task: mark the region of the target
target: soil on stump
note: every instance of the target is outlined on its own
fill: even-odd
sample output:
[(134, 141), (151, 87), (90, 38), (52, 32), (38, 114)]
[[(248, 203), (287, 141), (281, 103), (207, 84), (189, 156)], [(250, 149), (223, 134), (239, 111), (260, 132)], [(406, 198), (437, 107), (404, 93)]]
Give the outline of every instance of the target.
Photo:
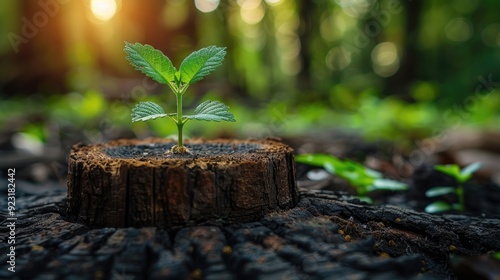
[(68, 200), (67, 209), (70, 216), (91, 227), (132, 227), (155, 226), (163, 228), (191, 225), (212, 220), (223, 219), (227, 221), (244, 222), (257, 220), (272, 210), (293, 208), (299, 199), (295, 181), (295, 168), (293, 158), (293, 150), (281, 142), (270, 140), (211, 140), (193, 139), (184, 145), (190, 150), (190, 154), (175, 154), (169, 151), (177, 143), (169, 139), (151, 138), (144, 140), (118, 140), (96, 145), (78, 145), (74, 146), (69, 157), (68, 184)]

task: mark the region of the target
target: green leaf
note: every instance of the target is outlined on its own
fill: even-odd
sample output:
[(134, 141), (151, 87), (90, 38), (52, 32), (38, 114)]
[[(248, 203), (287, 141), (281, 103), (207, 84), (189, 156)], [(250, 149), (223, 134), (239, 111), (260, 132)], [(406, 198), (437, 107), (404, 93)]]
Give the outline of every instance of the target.
[(127, 54), (127, 59), (135, 69), (140, 71), (159, 83), (166, 84), (175, 82), (175, 74), (177, 71), (168, 57), (164, 55), (161, 51), (155, 49), (149, 45), (143, 45), (139, 43), (132, 44), (125, 41), (125, 46), (124, 50)]
[(321, 154), (303, 154), (295, 157), (296, 162), (322, 167), (329, 172), (348, 181), (353, 186), (358, 190), (358, 194), (362, 194), (374, 190), (405, 190), (409, 187), (406, 184), (392, 180), (382, 178), (382, 173), (368, 168), (363, 165), (353, 161), (347, 160), (343, 161), (331, 155)]
[(379, 172), (369, 168), (366, 168), (365, 166), (364, 171), (365, 175), (369, 176), (368, 177), (376, 179), (384, 177), (383, 176), (383, 174)]
[(300, 163), (307, 164), (319, 167), (323, 167), (327, 171), (332, 174), (336, 174), (337, 170), (344, 166), (343, 162), (337, 158), (333, 156), (324, 154), (304, 154), (302, 155), (298, 155), (295, 157), (295, 161)]
[(192, 84), (202, 79), (209, 74), (215, 70), (215, 68), (221, 65), (226, 53), (225, 48), (213, 46), (210, 46), (199, 50), (192, 53), (187, 57), (184, 60), (181, 64), (179, 72), (180, 72), (180, 81), (185, 84)]
[(460, 182), (463, 183), (469, 179), (471, 178), (473, 173), (480, 169), (482, 163), (476, 162), (473, 163), (463, 168), (460, 173)]
[(425, 207), (424, 211), (428, 213), (438, 213), (448, 211), (452, 209), (452, 207), (447, 203), (443, 201), (437, 201), (430, 204)]
[(456, 188), (452, 187), (435, 187), (430, 189), (425, 192), (426, 197), (433, 197), (440, 196), (452, 193), (456, 193)]
[(442, 173), (450, 176), (457, 180), (459, 180), (460, 174), (460, 169), (458, 165), (454, 164), (451, 164), (447, 165), (436, 165), (435, 164), (434, 169)]
[(161, 107), (157, 104), (153, 102), (148, 101), (146, 102), (141, 102), (135, 106), (132, 110), (132, 122), (143, 121), (147, 121), (147, 120), (160, 118), (168, 116), (164, 111), (162, 107)]
[(215, 122), (224, 121), (235, 122), (233, 114), (229, 112), (229, 107), (222, 103), (217, 101), (213, 101), (207, 100), (199, 105), (195, 110), (193, 115), (189, 115), (183, 116), (187, 119), (192, 119), (210, 121), (217, 121)]
[(369, 189), (370, 191), (377, 190), (384, 190), (399, 191), (408, 189), (408, 185), (404, 184), (404, 183), (389, 179), (388, 179), (379, 178), (374, 180), (373, 185), (371, 185)]
[(373, 204), (373, 202), (371, 198), (366, 196), (358, 196), (358, 198), (360, 201), (365, 202), (369, 204)]

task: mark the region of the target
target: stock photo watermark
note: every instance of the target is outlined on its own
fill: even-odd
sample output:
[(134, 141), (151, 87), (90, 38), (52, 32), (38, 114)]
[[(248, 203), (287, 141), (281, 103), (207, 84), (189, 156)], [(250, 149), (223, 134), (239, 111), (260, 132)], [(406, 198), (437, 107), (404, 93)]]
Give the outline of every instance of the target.
[(15, 182), (16, 168), (9, 168), (7, 171), (8, 178), (7, 181), (7, 220), (6, 218), (7, 224), (8, 234), (7, 243), (8, 245), (7, 262), (9, 265), (7, 269), (11, 272), (15, 272), (16, 260), (16, 223), (17, 219), (16, 214), (16, 187)]
[(36, 12), (29, 18), (24, 15), (21, 19), (22, 25), (20, 29), (20, 33), (10, 32), (6, 35), (12, 47), (16, 54), (19, 53), (21, 44), (26, 44), (38, 34), (39, 30), (47, 25), (50, 19), (54, 17), (59, 13), (61, 6), (70, 2), (70, 0), (39, 0), (38, 3), (40, 9)]
[[(473, 94), (465, 98), (463, 101), (452, 106), (443, 113), (443, 122), (441, 126), (436, 128), (432, 133), (430, 138), (425, 141), (418, 143), (418, 147), (409, 154), (409, 158), (407, 162), (400, 162), (399, 174), (405, 177), (410, 176), (414, 168), (424, 163), (426, 159), (437, 151), (439, 144), (443, 143), (448, 137), (441, 127), (448, 127), (452, 129), (455, 129), (461, 126), (465, 120), (469, 118), (474, 111), (478, 110), (479, 103), (490, 96), (500, 86), (500, 82), (493, 81), (493, 74), (489, 74), (486, 78), (482, 75), (477, 77), (478, 83)], [(451, 139), (455, 141), (459, 139)]]
[[(393, 16), (397, 15), (403, 11), (403, 6), (399, 0), (392, 0), (382, 7), (378, 1), (376, 1), (371, 5), (369, 14), (372, 18), (371, 20), (364, 24), (363, 28), (356, 28), (355, 33), (352, 37), (352, 43), (344, 42), (340, 46), (345, 50), (343, 53), (353, 52), (354, 53), (359, 54), (363, 48), (367, 47), (372, 39), (378, 36), (383, 29), (388, 26)], [(354, 8), (345, 8), (348, 9), (356, 9)]]

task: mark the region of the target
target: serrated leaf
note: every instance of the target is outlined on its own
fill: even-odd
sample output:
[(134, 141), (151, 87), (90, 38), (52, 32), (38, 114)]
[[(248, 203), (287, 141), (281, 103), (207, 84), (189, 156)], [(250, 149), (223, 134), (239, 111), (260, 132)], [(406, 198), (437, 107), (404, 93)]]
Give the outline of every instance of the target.
[(453, 187), (435, 187), (430, 189), (425, 192), (426, 197), (433, 197), (440, 196), (452, 193), (456, 193), (456, 189)]
[(210, 121), (217, 121), (215, 122), (224, 121), (235, 122), (233, 114), (229, 112), (229, 107), (222, 103), (218, 101), (209, 101), (209, 100), (200, 104), (195, 110), (193, 115), (189, 115), (183, 116), (188, 119), (192, 119)]
[(160, 118), (168, 116), (164, 111), (162, 107), (157, 104), (153, 102), (148, 101), (146, 102), (141, 102), (135, 106), (132, 110), (132, 122), (143, 121)]
[(149, 45), (143, 45), (139, 43), (132, 44), (125, 41), (125, 46), (124, 50), (127, 54), (127, 59), (135, 69), (140, 71), (159, 83), (166, 84), (175, 82), (175, 74), (177, 71), (168, 57), (158, 50)]
[(425, 207), (424, 211), (428, 213), (438, 213), (448, 211), (452, 209), (451, 205), (443, 201), (437, 201), (430, 204)]
[(215, 68), (221, 65), (224, 59), (226, 52), (224, 47), (210, 46), (199, 50), (192, 53), (187, 57), (184, 60), (181, 64), (179, 71), (180, 73), (180, 81), (185, 84), (192, 84), (202, 79), (209, 74), (215, 70)]

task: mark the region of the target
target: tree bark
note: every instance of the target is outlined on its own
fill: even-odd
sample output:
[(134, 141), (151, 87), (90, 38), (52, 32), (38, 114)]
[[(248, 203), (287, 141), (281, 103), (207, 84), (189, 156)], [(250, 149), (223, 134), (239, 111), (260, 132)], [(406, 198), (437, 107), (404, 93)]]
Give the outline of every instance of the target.
[[(0, 244), (0, 251), (6, 252), (1, 258), (0, 279), (60, 279), (75, 278), (75, 274), (81, 279), (321, 279), (453, 279), (459, 276), (461, 265), (453, 262), (450, 256), (472, 256), (500, 250), (500, 218), (469, 217), (462, 215), (432, 215), (391, 206), (372, 206), (360, 203), (356, 198), (332, 192), (301, 190), (301, 199), (295, 208), (285, 211), (270, 212), (259, 221), (248, 223), (228, 223), (224, 219), (171, 231), (154, 227), (134, 228), (110, 228), (90, 229), (81, 224), (68, 221), (66, 214), (66, 193), (55, 183), (43, 194), (16, 198), (16, 214), (15, 273), (8, 271), (7, 253), (13, 245), (7, 243), (7, 237), (10, 233), (6, 213), (0, 212), (0, 235), (5, 237)], [(487, 279), (486, 275), (495, 271), (482, 263), (479, 271), (468, 279)], [(7, 198), (0, 193), (0, 206), (5, 210)]]
[(104, 144), (74, 146), (69, 157), (68, 186), (68, 213), (75, 219), (91, 227), (134, 227), (153, 226), (164, 228), (191, 225), (210, 220), (222, 219), (238, 222), (246, 222), (260, 219), (264, 215), (272, 210), (293, 208), (299, 200), (295, 180), (295, 170), (292, 149), (280, 142), (269, 140), (262, 141), (248, 140), (190, 140), (185, 146), (192, 150), (190, 155), (174, 155), (169, 150), (176, 143), (171, 140), (154, 138), (144, 140), (117, 140)]

